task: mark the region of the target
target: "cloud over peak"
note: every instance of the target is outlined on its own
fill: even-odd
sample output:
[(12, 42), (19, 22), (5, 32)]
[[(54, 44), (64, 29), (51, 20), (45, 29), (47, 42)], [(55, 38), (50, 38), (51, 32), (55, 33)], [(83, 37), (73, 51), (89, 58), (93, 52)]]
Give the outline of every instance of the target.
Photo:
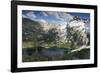
[[(39, 21), (44, 23), (48, 22), (46, 23), (59, 24), (67, 24), (67, 22), (68, 22), (74, 17), (66, 12), (62, 12), (50, 11), (28, 11), (25, 13), (23, 13), (23, 18), (28, 18), (32, 20)], [(23, 12), (24, 12), (24, 11), (23, 10)]]

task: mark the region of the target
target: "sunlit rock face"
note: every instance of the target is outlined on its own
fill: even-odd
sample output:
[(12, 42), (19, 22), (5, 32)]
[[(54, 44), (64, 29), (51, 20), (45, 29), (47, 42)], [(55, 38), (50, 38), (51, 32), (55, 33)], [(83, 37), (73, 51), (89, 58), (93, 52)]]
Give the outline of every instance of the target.
[(58, 36), (60, 37), (60, 40), (58, 40), (63, 42), (66, 38), (66, 29), (67, 23), (65, 24), (52, 24), (45, 22), (47, 23), (40, 23), (43, 28), (44, 31), (47, 32), (52, 29), (53, 29), (57, 30), (55, 31), (58, 32)]
[(80, 31), (84, 29), (85, 29), (85, 23), (82, 21), (81, 20), (79, 21), (73, 20), (75, 21), (70, 22), (69, 26), (71, 29), (72, 27), (74, 31)]
[[(84, 22), (80, 17), (76, 16), (73, 18), (74, 19), (70, 21), (68, 25), (68, 27), (72, 28), (74, 31), (82, 31), (85, 30), (85, 23)], [(86, 31), (84, 31), (84, 32), (85, 32)]]
[(71, 31), (72, 33), (76, 32), (77, 33), (78, 31), (78, 36), (76, 38), (77, 42), (81, 42), (83, 44), (81, 45), (86, 45), (88, 42), (86, 30), (85, 24), (86, 25), (82, 19), (78, 17), (74, 17), (73, 20), (71, 20), (67, 26), (69, 28), (71, 28), (70, 32)]

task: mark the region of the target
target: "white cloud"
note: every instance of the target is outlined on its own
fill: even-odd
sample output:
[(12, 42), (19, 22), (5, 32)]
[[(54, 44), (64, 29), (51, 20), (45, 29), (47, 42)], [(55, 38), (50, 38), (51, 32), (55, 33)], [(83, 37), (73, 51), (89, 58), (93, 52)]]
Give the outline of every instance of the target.
[(58, 19), (59, 19), (59, 17), (58, 12), (50, 11), (46, 12), (43, 12), (48, 16), (52, 16)]
[(22, 16), (23, 18), (27, 18), (27, 16), (23, 14)]
[(57, 12), (50, 11), (46, 12), (42, 12), (44, 16), (53, 16), (55, 18), (65, 22), (69, 22), (72, 18), (73, 20), (73, 16), (65, 12)]
[[(37, 21), (41, 23), (42, 22), (43, 23), (47, 23), (47, 21), (43, 19), (37, 17), (33, 11), (29, 12), (27, 14), (23, 14), (22, 17), (24, 18), (28, 18), (32, 20)], [(46, 17), (46, 14), (45, 15)]]
[(42, 11), (43, 16), (48, 16), (48, 14), (47, 13), (43, 11), (43, 13)]
[(47, 23), (47, 21), (43, 19), (38, 19), (37, 21), (44, 23)]
[(35, 12), (29, 12), (26, 14), (27, 18), (34, 20), (34, 19), (38, 17), (33, 13)]
[[(51, 22), (53, 22), (55, 24), (67, 24), (72, 18), (73, 20), (73, 16), (69, 14), (66, 12), (62, 12), (48, 11), (42, 11), (41, 14), (42, 12), (42, 16), (49, 18), (51, 16), (55, 19), (53, 20), (52, 18)], [(44, 23), (49, 22), (47, 20), (37, 17), (38, 16), (34, 13), (36, 12), (31, 11), (26, 14), (22, 16), (25, 17), (26, 17), (32, 20), (38, 21), (39, 23), (39, 21)]]
[(65, 21), (68, 22), (72, 19), (73, 19), (73, 16), (67, 13), (63, 13), (59, 12), (59, 17), (60, 19)]

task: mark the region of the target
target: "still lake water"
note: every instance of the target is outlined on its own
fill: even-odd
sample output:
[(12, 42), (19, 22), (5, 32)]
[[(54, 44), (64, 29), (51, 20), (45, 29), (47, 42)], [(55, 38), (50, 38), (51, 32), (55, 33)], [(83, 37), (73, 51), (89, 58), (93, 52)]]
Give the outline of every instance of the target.
[(86, 48), (88, 49), (84, 48), (79, 50), (73, 50), (66, 48), (42, 48), (38, 49), (28, 48), (23, 48), (22, 53), (23, 58), (23, 62), (38, 61), (46, 61), (61, 60), (73, 60), (86, 59), (90, 59), (90, 48)]
[(35, 50), (31, 48), (26, 48), (28, 49), (24, 48), (23, 51), (23, 55), (30, 55), (35, 54), (40, 55), (46, 57), (52, 57), (63, 56), (66, 50), (67, 52), (68, 50), (64, 48), (51, 48), (38, 50), (37, 49), (37, 53), (36, 50)]

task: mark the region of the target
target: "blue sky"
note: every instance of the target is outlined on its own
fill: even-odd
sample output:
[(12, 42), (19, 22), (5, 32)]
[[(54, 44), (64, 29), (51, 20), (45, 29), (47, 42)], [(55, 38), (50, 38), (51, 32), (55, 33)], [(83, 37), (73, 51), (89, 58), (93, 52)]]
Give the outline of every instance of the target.
[(90, 14), (88, 13), (77, 13), (73, 12), (75, 13), (70, 12), (69, 14), (71, 14), (73, 16), (78, 16), (83, 19), (86, 19), (90, 21)]
[(27, 10), (23, 10), (22, 12), (23, 18), (29, 18), (29, 19), (38, 21), (51, 23), (56, 24), (68, 24), (66, 23), (74, 17), (74, 16), (78, 16), (83, 19), (88, 19), (86, 20), (90, 21), (90, 14), (88, 13), (82, 13), (68, 12), (60, 12), (46, 11), (35, 11)]

